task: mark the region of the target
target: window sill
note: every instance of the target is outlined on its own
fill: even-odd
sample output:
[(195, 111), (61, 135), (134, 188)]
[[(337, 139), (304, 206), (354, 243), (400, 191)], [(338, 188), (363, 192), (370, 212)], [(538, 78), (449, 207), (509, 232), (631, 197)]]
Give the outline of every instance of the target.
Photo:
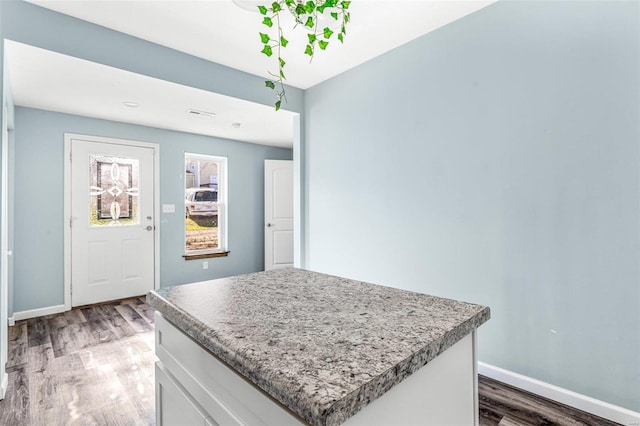
[(182, 256), (185, 260), (192, 260), (209, 258), (224, 257), (228, 256), (230, 252), (228, 251), (224, 251), (226, 252), (216, 252), (206, 253), (190, 254), (186, 254)]

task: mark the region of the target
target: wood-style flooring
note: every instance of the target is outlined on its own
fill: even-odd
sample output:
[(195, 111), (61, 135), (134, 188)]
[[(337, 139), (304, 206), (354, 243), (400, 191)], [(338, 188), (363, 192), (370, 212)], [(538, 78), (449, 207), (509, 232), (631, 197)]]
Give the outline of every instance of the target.
[(141, 297), (116, 302), (76, 309), (60, 314), (16, 322), (15, 326), (9, 328), (8, 369), (9, 385), (5, 399), (0, 402), (0, 426), (101, 425), (155, 425), (154, 410), (154, 353), (153, 312)]
[(619, 424), (592, 415), (558, 403), (480, 375), (478, 384), (480, 416), (480, 426), (530, 426), (555, 425), (568, 426), (585, 425), (614, 426)]
[[(9, 329), (9, 357), (8, 362), (9, 386), (5, 400), (0, 401), (0, 426), (29, 426), (86, 425), (113, 426), (154, 425), (154, 357), (153, 313), (142, 297), (130, 299), (75, 309), (65, 313), (21, 321)], [(508, 386), (480, 375), (479, 386), (480, 426), (585, 425), (607, 426), (615, 424)]]

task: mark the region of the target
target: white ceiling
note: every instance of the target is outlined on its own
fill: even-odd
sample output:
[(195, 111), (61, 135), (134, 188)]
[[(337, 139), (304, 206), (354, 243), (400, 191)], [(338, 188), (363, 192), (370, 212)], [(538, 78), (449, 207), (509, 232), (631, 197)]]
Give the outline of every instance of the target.
[[(146, 76), (7, 40), (5, 48), (14, 101), (16, 105), (168, 129), (274, 146), (291, 148), (293, 137), (293, 114), (283, 110), (276, 112), (272, 106), (266, 106)], [(197, 116), (187, 113), (188, 108), (216, 113), (213, 117)], [(122, 103), (134, 101), (140, 106), (132, 109)], [(240, 123), (240, 128), (233, 128), (232, 123)]]
[[(276, 112), (270, 107), (164, 81), (13, 42), (7, 42), (6, 52), (14, 99), (17, 105), (213, 136), (275, 146), (292, 147), (293, 133), (293, 114), (283, 110)], [(267, 76), (267, 70), (275, 70), (273, 61), (260, 53), (261, 45), (257, 32), (267, 30), (261, 23), (261, 15), (240, 8), (228, 0), (26, 0), (32, 3), (159, 44), (260, 76)], [(285, 34), (290, 41), (285, 57), (287, 84), (306, 89), (433, 30), (488, 5), (496, 0), (459, 1), (403, 0), (355, 0), (351, 6), (352, 21), (347, 28), (347, 36), (343, 45), (330, 45), (326, 51), (319, 52), (311, 65), (303, 51), (307, 33), (299, 30)], [(185, 112), (190, 108), (215, 112), (214, 118), (192, 116)], [(138, 102), (139, 108), (128, 108), (122, 104), (127, 101)], [(283, 28), (292, 28), (293, 18)], [(232, 127), (232, 123), (241, 123), (239, 128)]]
[[(230, 0), (136, 0), (27, 0), (32, 3), (190, 54), (257, 75), (267, 77), (267, 69), (276, 70), (276, 57), (268, 58), (259, 52), (262, 48), (258, 32), (268, 32), (269, 28), (261, 24), (262, 16), (257, 12), (250, 12), (238, 7)], [(452, 0), (355, 0), (350, 6), (352, 22), (347, 25), (347, 36), (343, 45), (330, 45), (326, 51), (319, 52), (310, 65), (309, 57), (303, 54), (307, 39), (306, 32), (297, 27), (295, 33), (289, 30), (295, 24), (292, 17), (282, 25), (286, 37), (291, 40), (283, 57), (287, 63), (285, 70), (288, 84), (304, 89), (308, 88), (431, 31), (486, 6), (496, 0), (474, 0), (470, 1)], [(266, 0), (259, 0), (254, 3), (271, 3)]]

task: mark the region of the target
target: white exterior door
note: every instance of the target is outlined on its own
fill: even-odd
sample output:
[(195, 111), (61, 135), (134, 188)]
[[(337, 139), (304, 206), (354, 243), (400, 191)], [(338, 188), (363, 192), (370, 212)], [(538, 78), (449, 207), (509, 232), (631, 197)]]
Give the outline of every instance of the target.
[(293, 267), (293, 162), (284, 160), (265, 160), (265, 270), (283, 267)]
[(143, 147), (92, 141), (88, 139), (71, 139), (71, 306), (77, 306), (142, 295), (154, 288), (155, 229), (154, 224), (154, 149)]

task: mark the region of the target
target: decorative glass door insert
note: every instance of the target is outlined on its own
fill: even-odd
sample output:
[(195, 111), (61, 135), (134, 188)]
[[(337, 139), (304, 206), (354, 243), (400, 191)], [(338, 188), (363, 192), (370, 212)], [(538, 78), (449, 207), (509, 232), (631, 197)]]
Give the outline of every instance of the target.
[(98, 154), (89, 154), (89, 186), (90, 202), (89, 221), (91, 227), (122, 225), (136, 225), (140, 224), (138, 203), (139, 199), (139, 160), (135, 158), (111, 157)]

